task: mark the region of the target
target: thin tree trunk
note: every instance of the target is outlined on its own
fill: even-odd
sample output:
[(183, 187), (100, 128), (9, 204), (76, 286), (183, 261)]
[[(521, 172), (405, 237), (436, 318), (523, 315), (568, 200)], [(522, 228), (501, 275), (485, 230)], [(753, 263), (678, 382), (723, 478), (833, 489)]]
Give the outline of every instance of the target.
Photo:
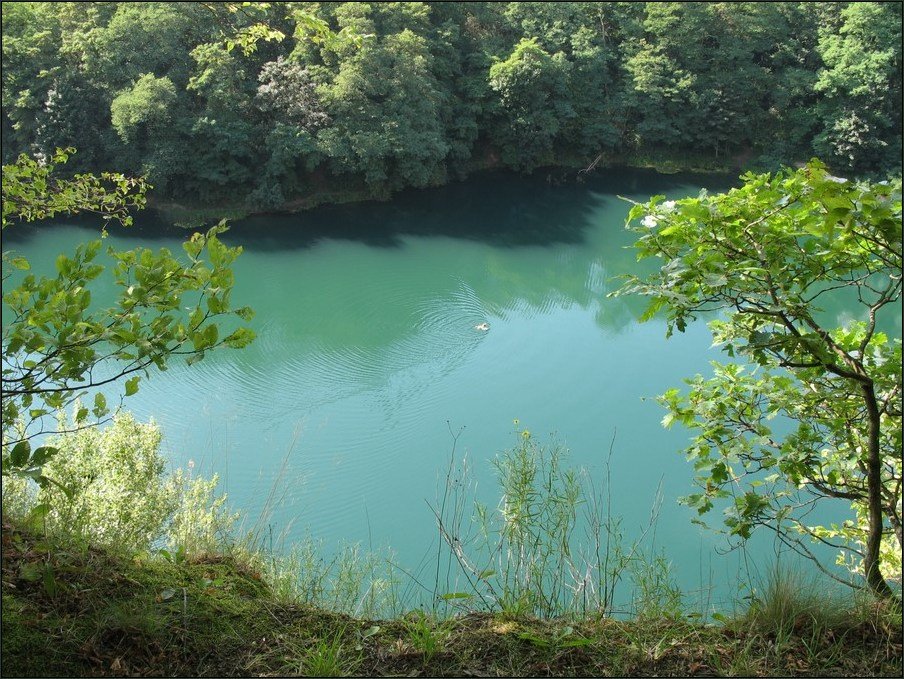
[(879, 567), (880, 551), (883, 529), (883, 520), (881, 488), (880, 423), (880, 415), (872, 381), (860, 383), (867, 411), (869, 428), (868, 439), (867, 477), (868, 495), (868, 534), (863, 563), (867, 584), (874, 593), (883, 598), (893, 598), (894, 594), (882, 575)]

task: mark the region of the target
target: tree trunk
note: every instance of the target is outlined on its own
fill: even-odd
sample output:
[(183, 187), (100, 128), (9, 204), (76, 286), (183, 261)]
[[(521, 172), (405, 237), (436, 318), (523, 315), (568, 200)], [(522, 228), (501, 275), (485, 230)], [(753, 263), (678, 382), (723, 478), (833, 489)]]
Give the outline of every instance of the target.
[(881, 490), (880, 415), (872, 381), (861, 383), (861, 389), (863, 394), (867, 412), (869, 429), (868, 434), (867, 482), (868, 492), (868, 533), (863, 563), (868, 587), (880, 598), (894, 598), (894, 593), (882, 575), (879, 566), (879, 559), (883, 528), (883, 519)]

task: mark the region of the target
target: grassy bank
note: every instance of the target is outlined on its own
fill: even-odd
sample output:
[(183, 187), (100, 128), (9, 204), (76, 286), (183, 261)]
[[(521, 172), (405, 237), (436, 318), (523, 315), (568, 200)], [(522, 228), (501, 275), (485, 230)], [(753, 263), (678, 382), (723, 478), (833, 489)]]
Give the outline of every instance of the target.
[(592, 618), (541, 620), (478, 612), (440, 621), (416, 611), (392, 620), (364, 620), (298, 604), (277, 595), (260, 572), (232, 558), (210, 555), (180, 562), (156, 556), (125, 558), (97, 548), (78, 548), (42, 537), (5, 519), (2, 529), (2, 670), (4, 676), (143, 676), (147, 675), (206, 676), (292, 675), (307, 676), (557, 676), (686, 675), (901, 676), (902, 667), (902, 632), (900, 618), (868, 603), (844, 608), (786, 588), (774, 587), (757, 606), (717, 626), (685, 620), (641, 619), (625, 621)]

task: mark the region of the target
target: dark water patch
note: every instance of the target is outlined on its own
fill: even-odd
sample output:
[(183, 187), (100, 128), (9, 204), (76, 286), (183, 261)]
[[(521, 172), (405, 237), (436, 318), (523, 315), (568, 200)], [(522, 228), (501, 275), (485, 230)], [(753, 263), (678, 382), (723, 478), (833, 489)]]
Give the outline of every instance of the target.
[[(642, 199), (689, 184), (706, 185), (720, 191), (738, 183), (727, 176), (684, 174), (662, 174), (646, 169), (605, 169), (560, 184), (547, 169), (525, 176), (506, 171), (486, 171), (459, 182), (436, 188), (403, 190), (389, 202), (370, 201), (337, 205), (325, 205), (300, 213), (258, 215), (230, 222), (230, 230), (221, 238), (226, 243), (264, 252), (310, 248), (326, 240), (352, 241), (376, 248), (402, 248), (406, 236), (455, 238), (500, 247), (547, 246), (558, 244), (582, 244), (594, 213), (621, 194)], [(195, 229), (180, 228), (163, 219), (162, 213), (152, 209), (136, 213), (132, 227), (110, 226), (108, 231), (121, 237), (163, 241), (182, 240)], [(17, 224), (3, 232), (4, 240), (10, 243), (29, 243), (37, 230), (50, 227), (48, 221), (31, 224)], [(53, 220), (85, 229), (87, 237), (98, 237), (103, 220), (92, 214)]]
[[(491, 171), (475, 175), (464, 181), (437, 188), (403, 191), (390, 202), (373, 202), (322, 206), (303, 213), (252, 217), (236, 222), (225, 239), (242, 243), (245, 247), (263, 250), (305, 248), (327, 239), (356, 241), (374, 247), (400, 247), (405, 236), (444, 237), (473, 241), (499, 247), (540, 246), (583, 243), (589, 218), (616, 195), (649, 195), (673, 190), (678, 186), (704, 183), (698, 175), (663, 175), (650, 170), (607, 170), (587, 177), (584, 181), (557, 185), (548, 180), (549, 172), (539, 172), (527, 177), (509, 172)], [(731, 183), (727, 177), (715, 179), (727, 188)], [(706, 184), (712, 186), (714, 177), (706, 177)]]

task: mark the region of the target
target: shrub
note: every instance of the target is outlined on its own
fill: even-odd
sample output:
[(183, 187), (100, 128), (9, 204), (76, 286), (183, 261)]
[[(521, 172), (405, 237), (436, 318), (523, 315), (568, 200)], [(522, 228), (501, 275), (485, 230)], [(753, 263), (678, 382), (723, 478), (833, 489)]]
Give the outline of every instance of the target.
[(181, 469), (167, 475), (165, 458), (160, 454), (161, 432), (155, 422), (141, 423), (125, 411), (114, 416), (110, 425), (104, 428), (90, 427), (53, 437), (50, 442), (60, 450), (45, 466), (46, 473), (67, 490), (50, 484), (40, 488), (23, 479), (6, 479), (3, 491), (3, 511), (20, 516), (30, 512), (42, 517), (46, 533), (127, 552), (140, 552), (165, 542), (171, 547), (180, 547), (183, 553), (208, 551), (214, 547), (217, 535), (229, 528), (235, 518), (225, 511), (225, 497), (213, 499), (217, 479), (193, 479)]

